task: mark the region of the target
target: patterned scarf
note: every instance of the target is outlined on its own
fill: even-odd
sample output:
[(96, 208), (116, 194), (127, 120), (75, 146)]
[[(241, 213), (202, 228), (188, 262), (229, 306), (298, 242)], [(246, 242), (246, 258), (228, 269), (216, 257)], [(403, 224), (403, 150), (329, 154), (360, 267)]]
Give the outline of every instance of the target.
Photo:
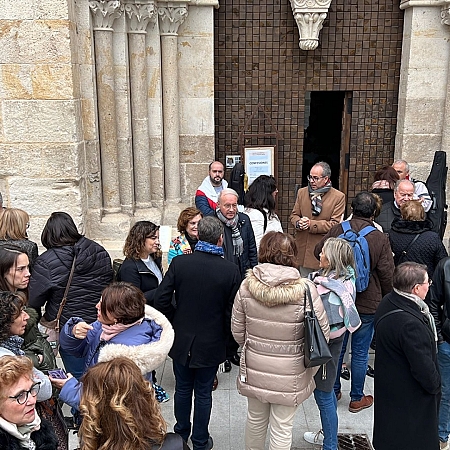
[(0, 347), (2, 347), (10, 351), (16, 355), (21, 356), (25, 355), (25, 353), (21, 348), (24, 339), (19, 336), (14, 335), (16, 336), (11, 336), (4, 341), (0, 343)]
[(428, 305), (421, 298), (414, 294), (401, 291), (393, 287), (394, 292), (413, 301), (419, 308), (421, 313), (425, 315), (428, 320), (429, 326), (434, 335), (436, 343), (438, 340), (436, 326), (432, 314), (430, 313)]
[(223, 256), (224, 252), (223, 253), (223, 248), (216, 245), (214, 245), (204, 241), (198, 241), (196, 245), (194, 250), (197, 251), (208, 253), (216, 255)]
[(312, 189), (309, 183), (308, 184), (308, 191), (311, 199), (312, 209), (312, 216), (316, 216), (320, 215), (322, 208), (323, 203), (322, 198), (322, 194), (326, 193), (332, 188), (331, 179), (326, 185), (321, 188), (315, 189), (317, 190), (312, 190)]
[(244, 249), (243, 246), (243, 242), (238, 226), (239, 218), (239, 214), (238, 216), (237, 212), (233, 219), (227, 219), (221, 212), (219, 208), (216, 209), (216, 214), (219, 220), (224, 223), (224, 225), (231, 229), (232, 233), (233, 248), (234, 250), (233, 255), (240, 257), (242, 254)]

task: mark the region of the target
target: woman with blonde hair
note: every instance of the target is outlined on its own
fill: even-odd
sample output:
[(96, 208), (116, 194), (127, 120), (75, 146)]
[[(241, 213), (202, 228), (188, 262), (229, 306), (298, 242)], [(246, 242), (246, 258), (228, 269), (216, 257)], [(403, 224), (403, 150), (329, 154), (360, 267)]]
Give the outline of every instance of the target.
[(58, 450), (58, 440), (50, 423), (40, 418), (35, 409), (36, 403), (41, 387), (39, 380), (35, 379), (31, 360), (23, 356), (1, 356), (0, 361), (0, 449), (11, 450), (29, 449), (42, 450)]
[(356, 270), (353, 249), (345, 239), (329, 237), (325, 242), (320, 254), (319, 271), (310, 273), (309, 277), (315, 284), (324, 306), (330, 326), (330, 334), (329, 347), (333, 358), (318, 371), (314, 378), (316, 385), (314, 396), (320, 412), (322, 428), (318, 433), (306, 432), (303, 437), (307, 442), (322, 445), (324, 450), (338, 450), (338, 426), (337, 401), (341, 395), (340, 391), (335, 396), (334, 385), (338, 371), (339, 361), (344, 339), (348, 332), (353, 333), (362, 324), (355, 305), (356, 290), (355, 285), (355, 276)]
[(80, 404), (80, 408), (83, 418), (79, 433), (81, 442), (81, 450), (188, 450), (188, 446), (178, 434), (172, 433), (167, 433), (167, 427), (148, 381), (144, 379), (139, 369), (133, 361), (125, 357), (119, 357), (106, 362), (102, 362), (91, 368), (83, 377), (83, 391)]
[(237, 343), (242, 346), (239, 375), (237, 379), (237, 386), (240, 393), (248, 398), (248, 409), (245, 433), (245, 450), (264, 450), (268, 425), (270, 424), (270, 450), (290, 450), (292, 442), (292, 426), (297, 407), (312, 394), (315, 386), (313, 378), (319, 367), (306, 368), (304, 360), (304, 299), (309, 289), (313, 302), (313, 307), (323, 332), (328, 340), (329, 326), (323, 305), (314, 283), (301, 277), (298, 268), (298, 252), (294, 238), (288, 234), (272, 231), (262, 237), (259, 252), (259, 264), (248, 271), (235, 298), (232, 315), (232, 333)]
[(27, 231), (29, 227), (30, 218), (27, 212), (21, 209), (13, 208), (5, 208), (0, 215), (0, 245), (8, 244), (12, 244), (20, 248), (23, 252), (27, 254), (29, 259), (30, 265), (32, 267), (38, 255), (38, 247), (36, 243), (28, 239)]
[(401, 218), (396, 217), (393, 221), (390, 229), (388, 233), (392, 251), (394, 254), (394, 263), (396, 267), (403, 262), (410, 261), (426, 265), (427, 267), (428, 276), (431, 278), (438, 263), (441, 259), (448, 256), (447, 252), (438, 234), (432, 230), (433, 224), (426, 216), (424, 209), (420, 200), (411, 200), (404, 203), (400, 208)]

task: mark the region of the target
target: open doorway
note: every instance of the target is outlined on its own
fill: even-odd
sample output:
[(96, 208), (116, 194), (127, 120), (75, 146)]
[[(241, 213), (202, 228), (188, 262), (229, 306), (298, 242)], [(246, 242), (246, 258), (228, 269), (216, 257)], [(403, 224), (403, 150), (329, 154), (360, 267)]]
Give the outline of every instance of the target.
[(333, 187), (346, 193), (347, 183), (343, 181), (342, 173), (342, 169), (346, 166), (345, 161), (349, 149), (344, 148), (346, 139), (344, 137), (345, 131), (348, 127), (349, 123), (346, 117), (344, 106), (346, 104), (347, 96), (345, 92), (337, 91), (307, 91), (305, 94), (305, 114), (303, 152), (302, 179), (302, 186), (307, 186), (307, 177), (312, 166), (319, 161), (325, 161), (330, 165), (332, 174), (331, 179)]

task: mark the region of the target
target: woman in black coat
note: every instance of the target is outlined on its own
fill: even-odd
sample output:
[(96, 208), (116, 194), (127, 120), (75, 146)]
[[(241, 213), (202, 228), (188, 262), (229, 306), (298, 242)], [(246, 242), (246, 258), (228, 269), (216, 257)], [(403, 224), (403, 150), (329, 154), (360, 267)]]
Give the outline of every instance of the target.
[[(97, 311), (95, 306), (100, 299), (102, 290), (112, 281), (113, 274), (110, 256), (102, 246), (78, 233), (76, 226), (71, 216), (64, 212), (53, 212), (48, 220), (43, 230), (41, 237), (42, 244), (47, 250), (36, 259), (29, 286), (29, 306), (35, 309), (40, 313), (41, 307), (45, 305), (44, 317), (48, 322), (55, 319), (67, 285), (73, 262), (75, 261), (74, 271), (67, 298), (67, 302), (62, 311), (60, 325), (63, 326), (70, 317), (82, 316), (89, 323), (97, 320)], [(61, 350), (60, 351), (66, 370), (78, 379), (84, 371), (84, 360), (80, 358), (75, 358)]]
[(428, 291), (430, 281), (425, 266), (412, 262), (405, 262), (395, 268), (393, 282), (394, 290), (384, 297), (379, 306), (375, 315), (376, 342), (375, 377), (375, 389), (373, 442), (375, 450), (439, 450), (438, 429), (438, 412), (440, 393), (440, 375), (438, 370), (436, 350), (436, 330), (433, 319), (424, 300)]
[(161, 260), (161, 254), (159, 236), (159, 226), (149, 221), (138, 221), (130, 230), (125, 242), (124, 251), (126, 258), (119, 270), (117, 277), (119, 281), (125, 281), (134, 285), (143, 291), (147, 304), (153, 306), (154, 295), (156, 289), (162, 281), (163, 275)]
[(448, 256), (447, 252), (438, 234), (430, 229), (433, 226), (430, 220), (426, 218), (423, 206), (419, 200), (412, 200), (403, 204), (400, 209), (401, 214), (401, 218), (394, 218), (391, 228), (388, 232), (391, 247), (394, 254), (394, 264), (396, 266), (405, 261), (411, 261), (426, 265), (429, 278), (433, 275), (436, 266), (441, 259)]

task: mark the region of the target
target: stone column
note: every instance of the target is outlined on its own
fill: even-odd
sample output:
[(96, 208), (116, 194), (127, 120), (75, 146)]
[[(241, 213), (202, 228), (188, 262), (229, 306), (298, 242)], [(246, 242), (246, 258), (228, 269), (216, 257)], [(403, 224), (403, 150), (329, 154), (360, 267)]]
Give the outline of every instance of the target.
[(112, 26), (115, 19), (121, 15), (122, 8), (119, 0), (88, 0), (94, 24), (94, 41), (97, 87), (97, 96), (100, 146), (101, 158), (103, 207), (105, 212), (113, 213), (120, 212), (119, 178), (117, 144), (116, 116), (114, 75), (112, 50), (113, 44), (113, 30)]
[[(444, 119), (442, 133), (442, 137), (441, 150), (447, 151), (447, 149), (450, 149), (450, 58), (447, 73), (447, 82), (445, 100)], [(445, 27), (450, 33), (450, 3), (445, 4), (447, 5), (442, 6), (441, 15), (441, 23), (447, 27)]]
[(128, 23), (131, 99), (131, 110), (133, 138), (134, 178), (136, 202), (136, 208), (147, 208), (151, 206), (151, 160), (149, 136), (147, 81), (146, 52), (146, 30), (149, 23), (156, 23), (156, 14), (154, 0), (123, 0), (125, 9), (129, 19)]
[(165, 199), (170, 202), (180, 202), (181, 198), (180, 181), (179, 129), (179, 104), (178, 81), (177, 46), (177, 34), (179, 26), (183, 23), (186, 18), (188, 13), (187, 4), (184, 2), (170, 2), (166, 3), (158, 3), (158, 11), (161, 40), (161, 56), (163, 99), (163, 110), (164, 144), (163, 143), (164, 159)]

